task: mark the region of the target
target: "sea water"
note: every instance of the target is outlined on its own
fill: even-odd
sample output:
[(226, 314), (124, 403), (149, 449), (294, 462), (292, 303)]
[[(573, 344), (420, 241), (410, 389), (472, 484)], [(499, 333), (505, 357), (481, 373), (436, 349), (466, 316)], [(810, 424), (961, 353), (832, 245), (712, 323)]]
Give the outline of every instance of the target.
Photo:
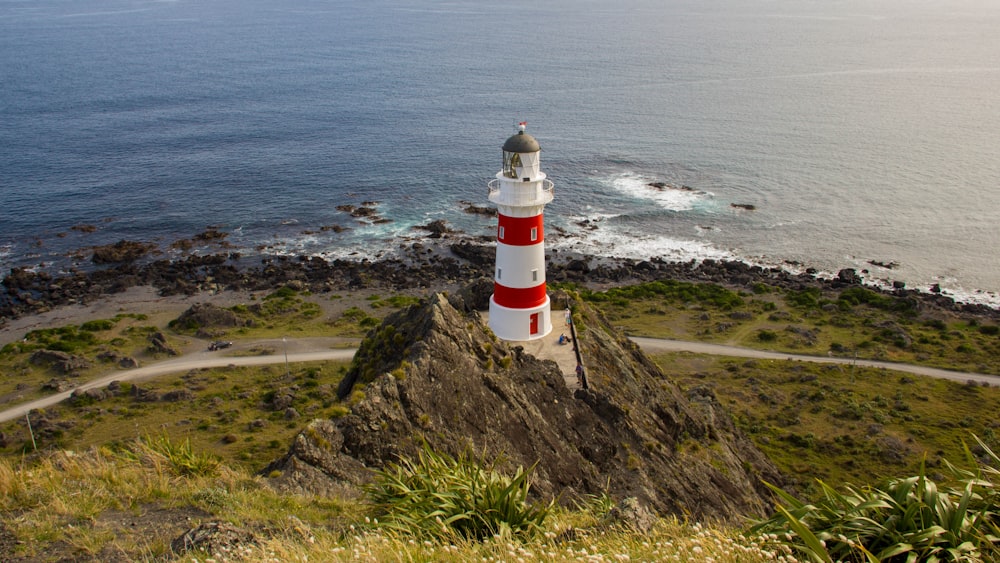
[[(472, 236), (493, 234), (493, 220), (462, 211), (468, 204), (488, 206), (486, 184), (500, 167), (502, 142), (522, 120), (542, 146), (542, 168), (555, 183), (555, 200), (546, 209), (548, 247), (609, 256), (679, 260), (734, 259), (795, 269), (857, 268), (873, 283), (899, 280), (923, 290), (936, 283), (960, 299), (998, 304), (1000, 228), (1000, 3), (983, 1), (625, 0), (615, 3), (574, 0), (531, 1), (339, 0), (0, 0), (0, 265), (60, 269), (87, 263), (79, 248), (129, 239), (168, 244), (216, 225), (244, 253), (302, 253), (334, 258), (383, 257), (426, 234), (412, 228), (439, 218)], [(390, 222), (361, 221), (335, 208), (377, 201), (376, 212)]]

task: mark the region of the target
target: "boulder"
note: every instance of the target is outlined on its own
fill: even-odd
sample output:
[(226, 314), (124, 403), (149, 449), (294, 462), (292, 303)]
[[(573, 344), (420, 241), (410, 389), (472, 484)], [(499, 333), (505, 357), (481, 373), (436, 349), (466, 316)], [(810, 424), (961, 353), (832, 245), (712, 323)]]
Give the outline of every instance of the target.
[(37, 365), (43, 365), (48, 364), (61, 374), (74, 374), (81, 370), (90, 368), (91, 364), (86, 358), (70, 354), (60, 351), (43, 349), (35, 351), (30, 358), (30, 362)]
[(97, 388), (92, 388), (84, 390), (76, 390), (71, 393), (70, 398), (71, 403), (78, 403), (82, 402), (86, 403), (100, 401), (104, 400), (111, 396), (111, 393), (105, 389)]
[(862, 279), (853, 268), (846, 268), (840, 270), (837, 275), (837, 280), (844, 284), (854, 285), (862, 283)]
[(42, 391), (53, 391), (57, 393), (61, 393), (73, 389), (76, 385), (67, 380), (54, 378), (41, 385)]
[(157, 332), (150, 335), (147, 339), (150, 342), (149, 351), (155, 354), (165, 354), (169, 356), (174, 356), (179, 355), (177, 351), (168, 345), (166, 338), (161, 332)]
[(256, 545), (258, 542), (253, 532), (225, 522), (207, 522), (188, 530), (171, 542), (171, 550), (177, 554), (183, 554), (190, 551), (201, 551), (211, 556), (229, 558), (232, 554), (241, 553), (241, 547)]
[(95, 247), (93, 252), (92, 261), (95, 264), (116, 264), (133, 262), (146, 255), (157, 247), (152, 244), (134, 241), (122, 240), (115, 243), (103, 246)]
[(427, 231), (430, 233), (429, 238), (440, 238), (444, 235), (456, 232), (449, 228), (446, 221), (438, 219), (425, 225), (419, 225), (412, 228)]
[(604, 520), (604, 524), (611, 526), (624, 528), (634, 533), (643, 534), (650, 532), (657, 521), (656, 515), (632, 496), (623, 500), (609, 511)]
[(210, 303), (196, 303), (183, 312), (178, 318), (171, 322), (171, 326), (183, 330), (214, 328), (229, 328), (243, 326), (243, 322), (232, 310), (216, 306)]

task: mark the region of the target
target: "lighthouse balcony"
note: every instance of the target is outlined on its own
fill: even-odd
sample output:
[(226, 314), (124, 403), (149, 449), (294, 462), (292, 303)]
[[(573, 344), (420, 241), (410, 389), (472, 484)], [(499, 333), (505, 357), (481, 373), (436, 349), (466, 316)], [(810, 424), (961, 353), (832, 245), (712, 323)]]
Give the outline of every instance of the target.
[(547, 204), (553, 200), (554, 183), (548, 179), (524, 184), (494, 179), (488, 183), (489, 193), (488, 197), (490, 201), (498, 205), (515, 206), (530, 206)]

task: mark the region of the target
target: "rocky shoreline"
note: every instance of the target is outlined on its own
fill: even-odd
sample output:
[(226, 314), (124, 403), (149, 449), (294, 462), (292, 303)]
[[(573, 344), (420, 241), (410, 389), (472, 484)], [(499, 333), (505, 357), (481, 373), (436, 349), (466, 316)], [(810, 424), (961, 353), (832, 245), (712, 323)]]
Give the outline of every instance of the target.
[[(286, 285), (316, 293), (368, 289), (382, 290), (435, 289), (492, 275), (496, 251), (491, 240), (469, 238), (434, 225), (432, 241), (401, 244), (397, 257), (374, 260), (328, 260), (318, 257), (260, 256), (252, 259), (223, 248), (213, 254), (188, 256), (172, 260), (144, 260), (142, 243), (123, 241), (95, 251), (95, 268), (90, 271), (77, 271), (63, 275), (14, 267), (0, 282), (0, 326), (12, 319), (43, 313), (62, 306), (87, 303), (140, 286), (153, 286), (161, 296), (190, 295), (228, 291), (267, 291)], [(595, 289), (664, 279), (712, 283), (735, 289), (751, 289), (757, 282), (794, 291), (810, 288), (833, 291), (862, 284), (862, 279), (854, 269), (842, 269), (834, 279), (823, 279), (812, 269), (800, 274), (733, 261), (668, 262), (664, 260), (600, 259), (549, 251), (547, 273), (549, 282), (571, 282)], [(892, 290), (870, 289), (919, 301), (922, 305), (980, 317), (1000, 319), (1000, 310), (981, 304), (961, 303), (942, 293), (916, 291), (897, 282)], [(113, 253), (117, 249), (123, 252), (117, 259)]]

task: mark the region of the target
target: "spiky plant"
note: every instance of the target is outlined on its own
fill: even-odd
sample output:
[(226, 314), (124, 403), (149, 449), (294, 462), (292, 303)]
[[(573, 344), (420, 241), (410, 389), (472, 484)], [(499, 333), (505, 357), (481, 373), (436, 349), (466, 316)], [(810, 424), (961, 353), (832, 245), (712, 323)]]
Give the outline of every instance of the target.
[(987, 462), (974, 471), (953, 469), (959, 480), (958, 486), (941, 488), (927, 476), (923, 464), (917, 476), (891, 480), (882, 485), (858, 489), (848, 485), (840, 492), (820, 482), (824, 498), (813, 504), (804, 503), (781, 489), (768, 485), (784, 503), (771, 518), (758, 523), (750, 530), (755, 533), (770, 534), (816, 562), (828, 563), (833, 561), (904, 562), (908, 563), (928, 561), (976, 562), (990, 560), (999, 553), (1000, 533), (998, 526), (998, 494), (995, 480), (1000, 474), (1000, 459), (979, 440), (981, 448), (987, 452)]
[(439, 537), (455, 535), (468, 539), (483, 539), (498, 535), (531, 536), (540, 530), (554, 503), (528, 503), (530, 476), (534, 467), (518, 468), (512, 477), (504, 474), (497, 469), (502, 459), (487, 460), (474, 457), (467, 452), (453, 458), (447, 454), (434, 452), (426, 443), (415, 459), (407, 458), (380, 471), (366, 490), (367, 496), (376, 509), (377, 520), (381, 526), (416, 536)]

